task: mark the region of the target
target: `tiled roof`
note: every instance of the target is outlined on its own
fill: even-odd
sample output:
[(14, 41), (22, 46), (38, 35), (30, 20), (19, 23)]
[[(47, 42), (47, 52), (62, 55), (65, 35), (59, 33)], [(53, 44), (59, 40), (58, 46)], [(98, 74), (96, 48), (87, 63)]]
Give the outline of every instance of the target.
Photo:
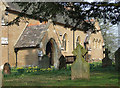
[(47, 30), (46, 27), (46, 25), (39, 25), (35, 26), (30, 26), (26, 27), (26, 28), (20, 37), (15, 46), (15, 48), (27, 48), (30, 47), (28, 48), (33, 47), (37, 47), (44, 36)]

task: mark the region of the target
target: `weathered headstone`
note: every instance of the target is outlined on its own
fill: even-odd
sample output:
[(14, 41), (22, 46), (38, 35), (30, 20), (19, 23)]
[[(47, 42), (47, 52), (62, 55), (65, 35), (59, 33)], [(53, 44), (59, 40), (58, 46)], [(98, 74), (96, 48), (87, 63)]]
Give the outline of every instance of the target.
[(103, 53), (105, 53), (105, 58), (102, 59), (102, 67), (105, 67), (112, 66), (112, 60), (109, 58), (108, 53), (109, 55), (110, 51), (108, 51), (107, 47)]
[(66, 68), (66, 60), (64, 56), (62, 55), (59, 60), (60, 63), (59, 68), (59, 69)]
[(42, 58), (39, 63), (39, 67), (42, 68), (49, 68), (50, 66), (50, 59), (47, 55), (43, 55)]
[(120, 71), (120, 47), (115, 53), (115, 66), (117, 71)]
[(9, 63), (5, 63), (3, 69), (3, 73), (4, 75), (8, 75), (11, 74), (11, 68)]
[(74, 79), (89, 79), (90, 75), (90, 70), (89, 65), (85, 60), (83, 57), (86, 53), (88, 51), (85, 49), (79, 44), (75, 50), (74, 49), (73, 53), (76, 57), (76, 59), (72, 65), (71, 68), (71, 77), (72, 81)]

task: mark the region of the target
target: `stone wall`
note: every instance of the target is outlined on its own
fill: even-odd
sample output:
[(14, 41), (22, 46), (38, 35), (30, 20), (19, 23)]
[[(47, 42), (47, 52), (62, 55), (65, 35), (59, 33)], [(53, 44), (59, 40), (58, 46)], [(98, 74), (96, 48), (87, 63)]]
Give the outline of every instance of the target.
[[(34, 66), (38, 65), (38, 53), (37, 49), (32, 48), (28, 48), (28, 49), (19, 50), (18, 53), (18, 60), (17, 58), (18, 63), (18, 67), (23, 66)], [(14, 61), (14, 63), (15, 63), (15, 62)]]
[(1, 1), (0, 2), (0, 88), (3, 86), (3, 77), (2, 73), (3, 63), (3, 55), (1, 54), (5, 53), (1, 51), (3, 51), (1, 43), (2, 31), (3, 27), (1, 25), (2, 19), (1, 21), (2, 15), (3, 11), (4, 13), (5, 7)]
[(54, 27), (58, 35), (59, 39), (59, 40), (62, 46), (62, 40), (65, 33), (67, 36), (67, 42), (66, 40), (67, 44), (66, 42), (67, 45), (66, 50), (62, 50), (62, 54), (65, 56), (71, 56), (72, 55), (73, 56), (72, 52), (73, 50), (73, 31), (72, 31), (68, 28), (64, 28), (64, 26), (56, 25)]
[[(21, 18), (20, 21), (19, 25), (14, 24), (9, 26), (2, 26), (1, 29), (2, 33), (1, 37), (9, 38), (8, 39), (8, 44), (6, 45), (2, 45), (0, 44), (2, 48), (2, 53), (3, 51), (2, 56), (2, 65), (7, 62), (9, 62), (11, 66), (15, 66), (16, 58), (16, 56), (14, 50), (14, 46), (18, 40), (24, 30), (28, 24), (28, 23), (25, 22), (28, 21), (30, 25), (29, 26), (33, 24), (31, 23), (37, 23), (38, 21), (33, 19)], [(18, 16), (14, 14), (8, 13), (8, 20), (9, 22), (16, 18)], [(23, 56), (18, 56), (18, 58), (21, 58), (27, 56), (25, 55), (21, 55)], [(23, 65), (20, 61), (19, 66), (20, 64)], [(29, 51), (29, 48), (28, 51), (29, 52), (32, 52), (30, 51), (32, 50)], [(23, 52), (24, 54), (24, 51)]]

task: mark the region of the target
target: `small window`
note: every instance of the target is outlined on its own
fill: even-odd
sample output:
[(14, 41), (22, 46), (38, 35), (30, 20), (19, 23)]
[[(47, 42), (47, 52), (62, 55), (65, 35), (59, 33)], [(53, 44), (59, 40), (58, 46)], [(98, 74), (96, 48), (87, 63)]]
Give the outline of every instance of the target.
[(101, 49), (102, 48), (101, 41), (100, 39), (98, 42), (99, 49)]
[(93, 40), (93, 48), (95, 48), (96, 44), (95, 46), (96, 42), (95, 44), (95, 37)]
[(81, 41), (80, 40), (80, 36), (78, 36), (76, 42), (76, 48), (78, 44), (82, 44), (80, 43)]
[(2, 26), (7, 26), (8, 24), (8, 18), (6, 14), (8, 14), (6, 13), (4, 14), (2, 14), (1, 23)]
[(65, 50), (66, 52), (67, 48), (67, 34), (65, 33), (62, 40), (62, 50)]
[(1, 25), (4, 26), (5, 25), (5, 21), (3, 17), (2, 17), (1, 21)]
[(95, 44), (96, 42), (95, 47), (96, 48), (98, 48), (98, 39), (96, 39)]

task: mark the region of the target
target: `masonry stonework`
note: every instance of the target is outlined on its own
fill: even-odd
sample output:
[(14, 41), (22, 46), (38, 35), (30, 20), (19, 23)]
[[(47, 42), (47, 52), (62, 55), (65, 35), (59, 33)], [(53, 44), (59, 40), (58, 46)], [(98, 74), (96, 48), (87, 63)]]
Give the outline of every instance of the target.
[[(71, 28), (66, 28), (63, 26), (58, 24), (54, 25), (50, 22), (45, 24), (45, 22), (41, 23), (38, 20), (32, 19), (25, 17), (21, 17), (20, 20), (19, 24), (15, 24), (8, 26), (1, 26), (0, 24), (0, 30), (2, 34), (0, 34), (0, 37), (8, 38), (8, 44), (5, 45), (1, 44), (0, 45), (2, 52), (0, 59), (2, 60), (2, 65), (6, 63), (7, 62), (9, 62), (11, 66), (15, 66), (16, 64), (16, 55), (14, 51), (15, 47), (15, 46), (22, 37), (24, 32), (25, 32), (26, 28), (31, 27), (33, 27), (39, 25), (47, 25), (47, 28), (43, 37), (38, 40), (38, 45), (35, 46), (37, 47), (24, 47), (18, 48), (17, 58), (18, 66), (23, 66), (30, 65), (37, 66), (38, 64), (38, 51), (42, 51), (43, 55), (45, 55), (47, 49), (46, 49), (48, 42), (52, 42), (50, 43), (54, 45), (51, 47), (55, 48), (53, 57), (55, 62), (54, 64), (56, 67), (57, 68), (60, 66), (55, 64), (59, 64), (59, 58), (63, 55), (64, 57), (71, 56), (69, 57), (74, 56), (72, 53), (72, 52), (77, 45), (78, 38), (79, 38), (79, 42), (83, 47), (86, 35), (87, 34), (82, 31), (78, 30), (74, 31), (71, 30)], [(88, 46), (88, 58), (89, 62), (102, 60), (104, 56), (103, 53), (103, 48), (102, 46), (104, 42), (103, 39), (100, 29), (99, 24), (96, 20), (95, 24), (96, 30), (98, 30), (99, 31), (95, 33), (97, 34), (91, 34)], [(14, 13), (10, 12), (9, 12), (7, 16), (9, 22), (15, 19), (18, 15)], [(64, 50), (62, 45), (63, 43), (63, 39), (66, 34), (66, 50)], [(42, 33), (43, 32), (40, 32), (40, 36)], [(30, 40), (29, 38), (28, 41)], [(23, 42), (25, 41), (20, 41)], [(34, 43), (34, 40), (33, 41)]]

